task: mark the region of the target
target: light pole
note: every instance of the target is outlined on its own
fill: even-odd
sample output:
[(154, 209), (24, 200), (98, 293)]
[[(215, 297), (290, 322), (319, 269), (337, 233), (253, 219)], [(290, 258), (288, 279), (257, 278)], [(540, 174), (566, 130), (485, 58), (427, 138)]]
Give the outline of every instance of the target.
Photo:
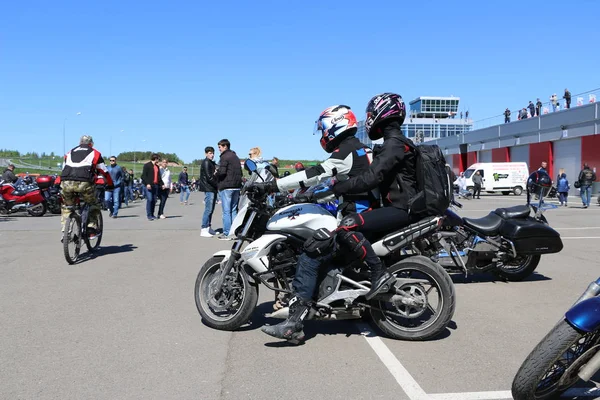
[[(138, 151), (134, 150), (134, 176), (136, 172), (135, 168), (136, 166), (136, 152)], [(143, 139), (142, 142), (143, 143), (147, 140)]]
[[(68, 117), (65, 117), (63, 123), (63, 155), (67, 154), (66, 153), (66, 122)], [(81, 112), (77, 112), (76, 115), (77, 116), (81, 115)]]

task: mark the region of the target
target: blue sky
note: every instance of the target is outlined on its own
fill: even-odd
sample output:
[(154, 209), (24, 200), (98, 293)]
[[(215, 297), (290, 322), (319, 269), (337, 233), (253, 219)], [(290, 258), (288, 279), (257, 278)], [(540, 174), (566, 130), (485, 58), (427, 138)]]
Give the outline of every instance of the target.
[(312, 134), (315, 119), (326, 106), (343, 103), (351, 106), (361, 120), (368, 99), (382, 90), (398, 92), (408, 101), (418, 96), (458, 96), (474, 121), (499, 114), (507, 107), (516, 109), (539, 97), (544, 101), (568, 87), (573, 94), (600, 87), (598, 46), (600, 3), (594, 0), (529, 2), (367, 1), (326, 2), (244, 1), (215, 2), (197, 1), (42, 1), (4, 2), (0, 8), (0, 148), (61, 153), (63, 122), (66, 117), (67, 148), (73, 147), (82, 133), (93, 134), (98, 149), (104, 154), (133, 150), (176, 152), (185, 162), (204, 157), (204, 147), (227, 137), (238, 154), (245, 155), (250, 147), (260, 146), (266, 158), (321, 159), (328, 157)]

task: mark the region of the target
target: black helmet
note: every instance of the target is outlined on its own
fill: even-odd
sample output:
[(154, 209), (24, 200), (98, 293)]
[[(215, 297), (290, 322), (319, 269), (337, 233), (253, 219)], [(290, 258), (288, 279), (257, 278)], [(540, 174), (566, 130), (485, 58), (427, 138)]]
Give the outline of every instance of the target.
[(527, 181), (527, 190), (529, 194), (533, 194), (538, 196), (541, 198), (548, 194), (552, 186), (552, 181), (550, 177), (546, 172), (541, 170), (537, 170), (530, 175)]
[(378, 140), (384, 135), (380, 130), (374, 127), (382, 122), (388, 120), (398, 120), (401, 126), (406, 116), (406, 109), (404, 101), (400, 95), (392, 93), (384, 93), (375, 96), (369, 101), (366, 110), (365, 129), (368, 135), (371, 140)]

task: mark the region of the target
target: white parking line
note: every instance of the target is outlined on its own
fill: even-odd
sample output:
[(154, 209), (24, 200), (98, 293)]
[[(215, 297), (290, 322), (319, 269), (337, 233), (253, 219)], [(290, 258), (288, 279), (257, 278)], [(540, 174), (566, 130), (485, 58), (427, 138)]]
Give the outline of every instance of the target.
[[(477, 392), (445, 393), (427, 394), (379, 337), (374, 334), (371, 327), (364, 323), (356, 323), (359, 329), (361, 334), (394, 378), (406, 395), (412, 400), (497, 400), (512, 399), (511, 391), (491, 391)], [(592, 388), (572, 388), (568, 390), (561, 396), (562, 398), (589, 397), (600, 397), (600, 388), (596, 387)]]
[(429, 396), (425, 392), (404, 367), (379, 337), (374, 334), (371, 327), (363, 323), (357, 323), (361, 333), (367, 342), (395, 379), (410, 400), (428, 400)]
[(588, 236), (586, 237), (562, 237), (560, 238), (564, 240), (575, 239), (600, 239), (600, 236)]

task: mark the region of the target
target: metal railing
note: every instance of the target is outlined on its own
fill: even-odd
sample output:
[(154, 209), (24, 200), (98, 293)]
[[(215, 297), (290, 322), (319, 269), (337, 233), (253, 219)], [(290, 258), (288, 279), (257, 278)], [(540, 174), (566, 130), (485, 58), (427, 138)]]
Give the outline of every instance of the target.
[[(580, 106), (600, 101), (600, 88), (595, 89), (580, 93), (571, 95), (571, 101), (570, 108), (574, 108)], [(472, 130), (476, 130), (505, 123), (504, 111), (501, 114), (474, 121), (473, 124)], [(551, 101), (542, 102), (541, 111), (541, 116), (548, 113), (559, 112), (566, 110), (566, 101), (562, 97), (562, 95), (557, 94), (557, 101), (559, 105), (559, 109), (555, 110)], [(524, 107), (515, 110), (511, 110), (510, 122), (518, 121), (518, 117), (519, 113)], [(528, 112), (528, 118), (532, 118), (529, 114), (529, 109), (525, 107)]]

